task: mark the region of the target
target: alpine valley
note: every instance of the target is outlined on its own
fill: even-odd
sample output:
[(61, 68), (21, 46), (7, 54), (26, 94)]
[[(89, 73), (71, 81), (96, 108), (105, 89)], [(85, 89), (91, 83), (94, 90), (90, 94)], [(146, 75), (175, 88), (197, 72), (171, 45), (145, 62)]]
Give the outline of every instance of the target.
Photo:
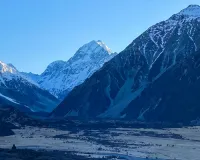
[(94, 160), (173, 160), (199, 160), (200, 144), (200, 24), (200, 5), (190, 5), (168, 19), (152, 26), (134, 40), (121, 53), (114, 53), (101, 41), (92, 41), (79, 48), (72, 58), (66, 61), (59, 60), (51, 63), (41, 75), (30, 73), (20, 72), (12, 65), (0, 61), (0, 159), (5, 160)]
[(154, 25), (138, 37), (119, 54), (113, 52), (101, 41), (92, 41), (80, 47), (74, 56), (67, 61), (56, 61), (50, 64), (44, 72), (40, 75), (29, 73), (20, 72), (11, 64), (0, 63), (1, 79), (0, 83), (1, 87), (0, 97), (2, 106), (6, 104), (20, 107), (18, 108), (23, 111), (44, 112), (51, 112), (49, 117), (54, 118), (72, 117), (80, 119), (122, 119), (146, 121), (185, 122), (190, 122), (200, 118), (198, 94), (200, 79), (199, 71), (200, 27), (200, 6), (196, 5), (191, 5), (178, 13), (173, 15), (168, 19)]

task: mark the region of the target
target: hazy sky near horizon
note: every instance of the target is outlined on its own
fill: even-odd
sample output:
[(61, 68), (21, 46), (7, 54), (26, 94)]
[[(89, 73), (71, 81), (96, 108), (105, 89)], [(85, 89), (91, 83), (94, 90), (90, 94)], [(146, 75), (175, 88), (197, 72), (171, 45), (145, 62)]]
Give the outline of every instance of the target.
[(185, 8), (191, 4), (200, 4), (200, 0), (118, 0), (16, 0), (0, 0), (0, 61), (13, 64), (18, 70), (27, 72), (40, 73), (44, 71), (48, 64), (56, 60), (63, 60), (67, 61), (82, 45), (92, 40), (103, 40), (113, 52), (119, 52), (122, 50), (138, 36), (153, 24), (168, 19), (171, 15), (176, 13)]

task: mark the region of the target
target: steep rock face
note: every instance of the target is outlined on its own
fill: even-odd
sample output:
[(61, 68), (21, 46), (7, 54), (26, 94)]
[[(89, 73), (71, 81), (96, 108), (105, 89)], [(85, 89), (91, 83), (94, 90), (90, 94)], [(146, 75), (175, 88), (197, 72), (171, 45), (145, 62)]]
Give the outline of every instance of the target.
[(39, 88), (39, 86), (33, 81), (27, 78), (20, 73), (16, 68), (11, 65), (8, 65), (2, 62), (0, 62), (0, 103), (1, 105), (5, 104), (14, 105), (24, 110), (29, 111), (45, 111), (49, 112), (53, 110), (56, 105), (58, 104), (58, 100), (53, 96), (46, 91)]
[(112, 51), (101, 41), (90, 41), (92, 42), (86, 44), (79, 49), (72, 58), (70, 58), (67, 62), (63, 61), (56, 61), (50, 64), (45, 71), (41, 74), (39, 79), (37, 81), (41, 88), (48, 90), (49, 92), (60, 99), (64, 99), (69, 92), (76, 86), (82, 83), (88, 78), (96, 71), (103, 66), (104, 63), (108, 61), (116, 55), (116, 53), (112, 53)]
[(148, 86), (143, 92), (140, 97), (131, 102), (128, 107), (124, 111), (122, 114), (126, 115), (123, 118), (130, 119), (134, 119), (150, 121), (157, 121), (180, 122), (189, 122), (200, 118), (200, 102), (199, 98), (200, 88), (200, 50), (194, 54), (182, 60), (167, 71), (159, 78)]
[(151, 27), (131, 43), (126, 49), (116, 56), (88, 79), (81, 85), (75, 88), (57, 108), (52, 112), (51, 116), (77, 116), (80, 118), (92, 118), (96, 117), (105, 118), (124, 118), (127, 116), (123, 110), (139, 96), (144, 89), (149, 87), (149, 85), (158, 79), (170, 69), (174, 67), (179, 62), (192, 54), (200, 48), (200, 19), (197, 13), (200, 11), (200, 7), (192, 5), (175, 15), (174, 15), (167, 20), (159, 23)]

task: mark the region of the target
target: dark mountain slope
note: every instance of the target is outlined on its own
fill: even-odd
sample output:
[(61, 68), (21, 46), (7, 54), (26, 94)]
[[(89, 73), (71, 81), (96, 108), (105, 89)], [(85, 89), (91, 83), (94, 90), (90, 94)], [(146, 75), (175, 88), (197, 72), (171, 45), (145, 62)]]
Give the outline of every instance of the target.
[[(60, 116), (64, 116), (68, 113), (69, 117), (78, 114), (84, 118), (93, 118), (102, 113), (106, 110), (111, 103), (115, 103), (113, 100), (116, 96), (119, 91), (124, 85), (134, 88), (129, 90), (134, 90), (140, 86), (140, 80), (146, 78), (146, 74), (148, 71), (148, 67), (143, 56), (138, 52), (134, 53), (134, 51), (130, 49), (130, 50), (127, 49), (115, 58), (115, 56), (111, 62), (105, 64), (103, 68), (94, 74), (91, 78), (87, 79), (85, 83), (75, 88), (64, 101), (60, 104), (56, 110), (54, 110), (53, 115)], [(126, 54), (128, 58), (122, 54)], [(136, 78), (135, 83), (134, 82), (134, 77)], [(63, 107), (67, 105), (69, 107)], [(126, 63), (123, 62), (126, 61)]]
[(148, 86), (138, 98), (129, 104), (129, 105), (122, 114), (126, 114), (125, 118), (130, 119), (136, 119), (150, 121), (158, 121), (181, 122), (189, 122), (196, 119), (200, 117), (200, 50), (193, 55), (186, 58), (181, 61), (167, 71), (158, 79)]
[[(145, 32), (137, 38), (123, 51), (110, 61), (104, 65), (102, 69), (94, 74), (80, 86), (76, 87), (56, 109), (52, 112), (51, 116), (56, 117), (73, 116), (77, 116), (80, 118), (123, 118), (127, 116), (125, 110), (133, 100), (134, 101), (149, 84), (153, 83), (164, 75), (175, 66), (185, 59), (187, 57), (194, 54), (200, 47), (200, 14), (195, 14), (200, 12), (200, 7), (192, 5), (176, 14), (167, 20), (159, 23), (151, 27)], [(167, 75), (163, 79), (164, 80), (168, 79)], [(135, 118), (135, 117), (130, 115), (130, 117)], [(169, 83), (173, 83), (173, 81)]]

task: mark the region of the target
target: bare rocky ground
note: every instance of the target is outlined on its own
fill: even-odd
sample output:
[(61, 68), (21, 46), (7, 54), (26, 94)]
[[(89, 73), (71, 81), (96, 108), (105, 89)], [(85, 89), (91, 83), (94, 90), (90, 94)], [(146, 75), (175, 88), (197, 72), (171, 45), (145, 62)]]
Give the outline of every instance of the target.
[[(166, 159), (189, 160), (199, 160), (200, 158), (198, 154), (200, 151), (200, 127), (165, 128), (144, 128), (140, 126), (134, 128), (128, 124), (121, 126), (119, 125), (110, 127), (110, 125), (101, 123), (101, 124), (94, 122), (89, 125), (79, 125), (77, 121), (74, 128), (68, 126), (56, 127), (42, 127), (26, 126), (19, 128), (13, 130), (15, 135), (0, 137), (0, 148), (5, 148), (10, 149), (14, 143), (18, 149), (45, 150), (50, 155), (57, 152), (70, 154), (79, 158), (92, 159), (126, 159), (128, 160), (157, 159), (168, 160)], [(30, 151), (31, 154), (36, 152), (34, 151)], [(78, 158), (75, 157), (71, 160)], [(36, 154), (42, 153), (40, 152)]]

